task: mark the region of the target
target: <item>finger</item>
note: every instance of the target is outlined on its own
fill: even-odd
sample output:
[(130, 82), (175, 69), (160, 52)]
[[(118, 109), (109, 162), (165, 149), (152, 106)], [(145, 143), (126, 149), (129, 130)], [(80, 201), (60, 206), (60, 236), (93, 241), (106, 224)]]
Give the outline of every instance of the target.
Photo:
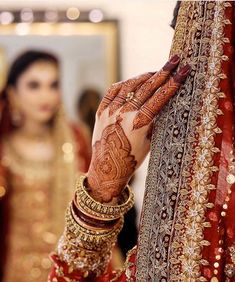
[(164, 84), (169, 77), (172, 72), (177, 66), (179, 63), (180, 59), (178, 55), (173, 55), (170, 59), (161, 70), (151, 77), (146, 83), (141, 86), (139, 90), (135, 93), (134, 98), (129, 101), (123, 107), (121, 111), (121, 113), (129, 112), (132, 111), (140, 109), (141, 106), (146, 102), (148, 98), (150, 98), (159, 87)]
[(108, 90), (106, 94), (103, 98), (98, 108), (97, 113), (99, 117), (102, 113), (108, 106), (113, 100), (116, 96), (120, 90), (122, 85), (122, 82), (120, 82), (112, 85)]
[(126, 99), (128, 98), (128, 94), (133, 92), (141, 85), (153, 76), (156, 73), (152, 73), (148, 72), (138, 76), (131, 79), (129, 79), (125, 82), (123, 84), (119, 92), (113, 101), (110, 103), (109, 108), (109, 116), (113, 115), (125, 102), (126, 104)]
[(137, 129), (142, 127), (152, 122), (154, 118), (160, 111), (163, 107), (177, 91), (185, 80), (191, 69), (190, 65), (185, 65), (187, 66), (182, 67), (177, 74), (170, 78), (168, 82), (162, 86), (162, 88), (157, 91), (153, 96), (149, 98), (146, 102), (141, 108), (137, 114), (133, 122), (133, 129)]

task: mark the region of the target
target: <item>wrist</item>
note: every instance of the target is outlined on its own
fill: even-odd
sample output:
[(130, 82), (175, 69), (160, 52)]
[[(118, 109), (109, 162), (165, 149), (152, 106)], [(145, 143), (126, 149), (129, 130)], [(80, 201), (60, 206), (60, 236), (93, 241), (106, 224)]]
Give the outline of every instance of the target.
[(66, 212), (66, 227), (64, 233), (59, 242), (57, 251), (61, 261), (65, 261), (71, 268), (77, 271), (81, 271), (83, 276), (86, 277), (93, 275), (95, 277), (99, 277), (106, 269), (111, 257), (111, 251), (113, 246), (117, 240), (117, 237), (122, 228), (124, 220), (124, 214), (134, 205), (134, 196), (129, 186), (127, 186), (121, 194), (117, 205), (111, 205), (103, 204), (94, 200), (88, 192), (85, 185), (86, 177), (85, 175), (81, 175), (77, 182), (76, 189), (73, 201), (70, 204)]
[(86, 187), (88, 192), (93, 199), (101, 203), (112, 204), (117, 204), (118, 202), (119, 197), (123, 190), (126, 186), (127, 183), (120, 185), (115, 185), (113, 182), (110, 186), (110, 181), (103, 181), (97, 177), (97, 173), (95, 173), (88, 171), (87, 176), (85, 183), (85, 187)]
[(94, 216), (96, 218), (102, 218), (102, 220), (111, 220), (119, 218), (123, 215), (133, 206), (134, 202), (134, 195), (129, 185), (127, 185), (118, 198), (117, 205), (111, 205), (106, 203), (102, 203), (97, 201), (91, 196), (86, 187), (85, 183), (87, 178), (84, 174), (77, 182), (75, 195), (74, 198), (75, 201), (78, 205), (78, 209), (83, 210), (86, 214)]

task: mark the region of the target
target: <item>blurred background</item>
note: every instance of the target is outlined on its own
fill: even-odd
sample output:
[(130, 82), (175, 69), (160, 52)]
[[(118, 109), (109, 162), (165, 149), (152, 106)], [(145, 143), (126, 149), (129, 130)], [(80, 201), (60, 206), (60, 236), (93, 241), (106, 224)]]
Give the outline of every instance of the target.
[[(30, 50), (52, 54), (59, 60), (59, 77), (65, 114), (70, 122), (78, 128), (80, 140), (78, 144), (80, 156), (80, 170), (86, 170), (85, 162), (89, 163), (90, 141), (94, 123), (94, 114), (99, 103), (107, 88), (114, 82), (127, 79), (143, 72), (159, 70), (167, 60), (174, 31), (170, 26), (176, 1), (172, 0), (121, 0), (117, 1), (101, 0), (2, 0), (0, 4), (0, 90), (2, 91), (6, 84), (11, 66), (22, 53)], [(132, 186), (136, 195), (136, 213), (133, 219), (138, 222), (140, 214), (144, 190), (148, 161), (148, 157), (134, 177)], [(65, 161), (71, 160), (72, 140), (64, 139), (62, 146)], [(6, 188), (8, 179), (1, 177), (4, 181), (0, 187), (0, 198), (7, 197)], [(13, 128), (19, 129), (16, 112), (11, 102), (9, 102), (12, 113), (12, 120), (16, 119), (17, 126), (13, 121)], [(34, 281), (39, 281), (40, 272), (37, 266), (32, 274)], [(9, 275), (3, 282), (12, 281)], [(52, 239), (51, 234), (48, 230), (48, 240)], [(18, 143), (16, 134), (15, 142), (16, 148)], [(3, 139), (8, 140), (7, 133)], [(47, 267), (47, 261), (44, 261), (44, 266)], [(66, 132), (61, 126), (60, 131)]]
[[(173, 34), (173, 30), (170, 25), (176, 1), (172, 0), (123, 0), (110, 2), (110, 0), (81, 0), (77, 1), (65, 0), (50, 1), (46, 0), (2, 0), (0, 4), (1, 13), (0, 18), (1, 27), (0, 44), (2, 62), (0, 66), (3, 81), (5, 75), (6, 67), (22, 50), (33, 48), (51, 50), (60, 57), (62, 66), (62, 75), (63, 97), (68, 115), (76, 121), (75, 101), (84, 89), (91, 88), (96, 89), (102, 96), (110, 84), (119, 80), (123, 80), (147, 71), (154, 71), (160, 69), (168, 57)], [(140, 210), (142, 199), (146, 169), (146, 162), (135, 178), (135, 183), (137, 196), (138, 210)], [(40, 12), (39, 19), (47, 25), (31, 30), (30, 25), (38, 20), (35, 15)], [(12, 12), (17, 12), (18, 16), (17, 20), (19, 23), (12, 25), (13, 17)], [(73, 26), (66, 26), (63, 22)], [(83, 25), (84, 21), (90, 25)], [(56, 28), (55, 24), (61, 26)], [(80, 13), (84, 13), (83, 18)]]

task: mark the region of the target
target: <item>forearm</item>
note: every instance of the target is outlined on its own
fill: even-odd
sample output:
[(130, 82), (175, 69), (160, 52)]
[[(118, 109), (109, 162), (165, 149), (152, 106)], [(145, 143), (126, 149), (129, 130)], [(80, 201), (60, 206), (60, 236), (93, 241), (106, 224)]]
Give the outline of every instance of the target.
[[(84, 186), (85, 177), (81, 177), (77, 185), (77, 189), (73, 201), (68, 208), (66, 212), (66, 225), (64, 233), (59, 242), (57, 250), (57, 254), (53, 256), (53, 258), (56, 266), (59, 260), (65, 268), (62, 273), (69, 271), (81, 278), (75, 281), (84, 281), (81, 279), (93, 279), (92, 281), (106, 273), (111, 257), (112, 249), (117, 240), (117, 237), (123, 226), (123, 215), (132, 207), (134, 202), (133, 198), (133, 194), (128, 186), (124, 189), (119, 198), (117, 205), (103, 204), (93, 199)], [(59, 269), (57, 266), (55, 269)]]

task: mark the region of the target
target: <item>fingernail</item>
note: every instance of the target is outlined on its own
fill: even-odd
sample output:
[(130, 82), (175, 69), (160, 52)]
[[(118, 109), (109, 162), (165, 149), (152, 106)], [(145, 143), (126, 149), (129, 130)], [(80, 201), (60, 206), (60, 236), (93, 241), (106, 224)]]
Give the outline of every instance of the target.
[(186, 65), (179, 70), (179, 74), (183, 76), (189, 75), (188, 74), (191, 70), (191, 66), (188, 64)]
[(175, 75), (174, 78), (175, 82), (179, 83), (183, 83), (187, 77), (187, 76), (191, 70), (191, 66), (188, 64), (183, 67), (181, 68), (180, 69)]
[(177, 64), (179, 62), (180, 58), (178, 55), (175, 55), (171, 57), (169, 61), (169, 62), (173, 64)]

